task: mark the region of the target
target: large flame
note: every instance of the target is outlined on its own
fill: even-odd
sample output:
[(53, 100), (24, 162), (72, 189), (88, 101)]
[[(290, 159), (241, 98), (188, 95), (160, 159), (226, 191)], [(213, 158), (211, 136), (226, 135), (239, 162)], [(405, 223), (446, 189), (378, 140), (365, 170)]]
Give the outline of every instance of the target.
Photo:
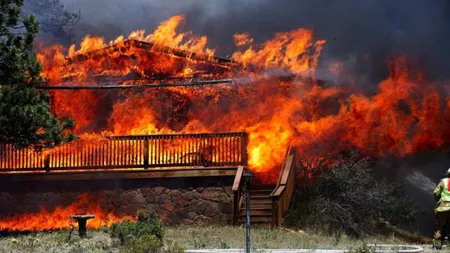
[[(450, 101), (447, 90), (440, 90), (440, 86), (424, 82), (419, 73), (407, 68), (405, 58), (397, 58), (389, 64), (391, 75), (379, 84), (378, 92), (371, 96), (341, 87), (327, 87), (316, 83), (315, 71), (324, 41), (314, 39), (312, 30), (300, 29), (276, 34), (273, 39), (257, 45), (250, 34), (236, 34), (234, 39), (239, 51), (232, 54), (233, 62), (213, 57), (215, 50), (207, 48), (207, 37), (195, 36), (190, 32), (177, 32), (185, 17), (176, 16), (164, 22), (152, 33), (148, 35), (142, 30), (132, 32), (128, 37), (122, 36), (108, 43), (102, 38), (86, 36), (78, 49), (74, 44), (68, 50), (60, 46), (55, 46), (39, 49), (39, 59), (44, 65), (43, 75), (50, 85), (74, 84), (82, 86), (88, 85), (145, 83), (179, 81), (195, 79), (233, 78), (234, 84), (195, 88), (185, 88), (151, 89), (135, 91), (64, 91), (52, 92), (53, 111), (60, 117), (72, 117), (77, 121), (77, 133), (91, 133), (102, 135), (244, 131), (249, 133), (248, 153), (250, 170), (268, 175), (266, 181), (274, 182), (288, 146), (292, 140), (302, 160), (314, 163), (357, 147), (363, 155), (376, 157), (386, 155), (403, 156), (417, 152), (440, 149), (450, 143)], [(345, 67), (341, 61), (330, 66), (330, 74), (339, 74)], [(81, 135), (80, 142), (86, 139), (90, 135)]]
[[(405, 67), (405, 60), (401, 57), (390, 64), (391, 75), (379, 85), (378, 93), (371, 96), (337, 87), (322, 87), (315, 82), (315, 72), (324, 40), (315, 41), (311, 30), (301, 29), (276, 34), (273, 39), (257, 45), (250, 34), (235, 34), (234, 39), (239, 50), (232, 54), (232, 59), (238, 63), (222, 62), (213, 56), (214, 50), (207, 48), (207, 38), (195, 36), (190, 32), (177, 32), (184, 20), (184, 16), (175, 16), (161, 23), (154, 32), (148, 35), (142, 30), (132, 32), (127, 38), (149, 43), (144, 45), (125, 40), (123, 35), (108, 43), (102, 38), (86, 36), (77, 50), (75, 44), (66, 51), (60, 46), (39, 49), (39, 59), (44, 65), (43, 74), (52, 86), (72, 82), (78, 85), (100, 85), (104, 83), (140, 83), (188, 80), (195, 78), (233, 78), (235, 85), (223, 85), (198, 89), (186, 88), (120, 92), (88, 91), (62, 91), (53, 93), (53, 107), (56, 114), (62, 117), (73, 117), (77, 122), (77, 132), (82, 133), (87, 131), (108, 134), (140, 134), (230, 131), (245, 131), (249, 133), (249, 167), (256, 172), (268, 172), (280, 165), (285, 151), (291, 140), (296, 143), (301, 156), (334, 155), (351, 148), (357, 148), (366, 155), (378, 156), (388, 154), (401, 156), (426, 149), (437, 149), (448, 142), (449, 132), (447, 125), (449, 113), (449, 104), (447, 96), (439, 93), (434, 85), (424, 83), (419, 74), (413, 73)], [(329, 72), (336, 74), (343, 69), (343, 63), (339, 62), (330, 66)]]
[(71, 217), (69, 216), (88, 213), (96, 216), (92, 219), (88, 220), (86, 227), (96, 229), (110, 225), (115, 222), (121, 221), (127, 219), (132, 221), (132, 217), (123, 216), (119, 217), (110, 212), (105, 212), (97, 201), (97, 197), (93, 194), (84, 193), (80, 196), (78, 200), (68, 206), (57, 206), (52, 212), (42, 208), (39, 213), (31, 214), (21, 214), (0, 220), (0, 231), (6, 230), (15, 231), (43, 231), (57, 229), (71, 229), (71, 225), (77, 228), (77, 221), (69, 219)]

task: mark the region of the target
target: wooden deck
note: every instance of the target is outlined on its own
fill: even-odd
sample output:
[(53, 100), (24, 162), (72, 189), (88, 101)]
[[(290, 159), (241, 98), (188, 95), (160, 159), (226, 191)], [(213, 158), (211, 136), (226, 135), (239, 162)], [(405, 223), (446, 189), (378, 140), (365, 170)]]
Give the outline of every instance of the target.
[(0, 176), (7, 176), (11, 178), (25, 178), (29, 180), (42, 180), (72, 177), (80, 179), (89, 179), (98, 177), (107, 178), (146, 178), (184, 176), (219, 175), (228, 175), (235, 174), (238, 166), (245, 166), (247, 162), (247, 134), (242, 132), (235, 133), (178, 134), (156, 135), (112, 136), (89, 142), (78, 141), (45, 151), (36, 151), (28, 149), (16, 149), (10, 145), (0, 145)]
[(85, 171), (67, 172), (35, 173), (6, 173), (0, 174), (0, 182), (20, 182), (43, 181), (83, 180), (98, 180), (127, 179), (146, 179), (169, 178), (194, 177), (233, 177), (236, 175), (237, 167), (211, 167), (207, 168), (180, 168), (174, 169), (170, 168), (142, 170), (124, 170), (102, 171)]

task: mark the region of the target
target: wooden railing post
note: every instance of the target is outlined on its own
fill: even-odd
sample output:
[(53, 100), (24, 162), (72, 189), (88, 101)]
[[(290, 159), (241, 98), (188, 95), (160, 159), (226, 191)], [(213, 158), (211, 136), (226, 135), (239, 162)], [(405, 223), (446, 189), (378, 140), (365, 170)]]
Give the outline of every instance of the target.
[(242, 137), (241, 150), (242, 154), (241, 159), (242, 157), (241, 164), (243, 164), (245, 166), (247, 166), (248, 161), (247, 146), (248, 138), (246, 133), (243, 133)]
[(236, 191), (234, 191), (234, 197), (233, 204), (234, 202), (233, 209), (233, 225), (237, 225), (238, 224), (240, 208), (239, 204), (240, 200), (240, 194), (241, 196), (240, 189)]
[(45, 155), (44, 162), (44, 166), (45, 170), (47, 173), (50, 172), (50, 154), (46, 154), (48, 155)]
[(277, 227), (280, 225), (282, 217), (289, 207), (291, 201), (295, 186), (295, 150), (292, 150), (290, 145), (289, 147), (284, 160), (277, 183), (276, 187), (271, 194), (272, 200), (272, 228)]
[(276, 197), (274, 196), (272, 200), (272, 218), (271, 227), (272, 229), (276, 227), (278, 227), (278, 197)]
[(149, 142), (148, 138), (144, 138), (144, 169), (147, 170), (149, 166)]
[(232, 189), (233, 191), (234, 196), (233, 201), (233, 225), (237, 225), (239, 221), (240, 206), (241, 188), (241, 181), (244, 169), (244, 166), (239, 166), (237, 170), (235, 178)]

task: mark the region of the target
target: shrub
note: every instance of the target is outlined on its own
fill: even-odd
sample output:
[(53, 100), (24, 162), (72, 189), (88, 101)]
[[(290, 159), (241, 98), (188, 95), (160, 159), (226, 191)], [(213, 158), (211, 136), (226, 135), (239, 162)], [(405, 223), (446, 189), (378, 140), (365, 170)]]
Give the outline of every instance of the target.
[(161, 253), (183, 253), (185, 252), (184, 248), (180, 246), (177, 242), (174, 242), (170, 240), (168, 240), (165, 244), (161, 251)]
[(161, 242), (159, 238), (158, 238), (154, 235), (144, 235), (138, 238), (129, 238), (126, 242), (122, 250), (123, 253), (157, 253), (160, 251), (161, 247)]
[(148, 235), (153, 236), (158, 239), (161, 244), (164, 237), (164, 229), (162, 223), (158, 219), (155, 213), (153, 211), (151, 214), (146, 211), (139, 210), (137, 217), (136, 222), (124, 221), (112, 224), (109, 231), (110, 231), (112, 237), (120, 238), (121, 244), (126, 243), (127, 238), (137, 238)]
[(337, 163), (314, 178), (314, 184), (304, 189), (299, 200), (294, 202), (286, 217), (286, 225), (303, 227), (318, 228), (326, 233), (338, 235), (342, 233), (355, 236), (362, 236), (374, 233), (380, 220), (388, 221), (395, 225), (410, 225), (414, 224), (417, 212), (411, 200), (404, 195), (401, 186), (381, 180), (376, 180), (372, 172), (369, 160), (365, 159), (355, 162), (354, 155), (348, 158), (340, 157)]
[(172, 241), (168, 241), (165, 246), (161, 246), (161, 240), (154, 235), (145, 235), (138, 238), (134, 238), (127, 240), (122, 250), (123, 253), (184, 253), (184, 248), (180, 247), (177, 243), (173, 243)]

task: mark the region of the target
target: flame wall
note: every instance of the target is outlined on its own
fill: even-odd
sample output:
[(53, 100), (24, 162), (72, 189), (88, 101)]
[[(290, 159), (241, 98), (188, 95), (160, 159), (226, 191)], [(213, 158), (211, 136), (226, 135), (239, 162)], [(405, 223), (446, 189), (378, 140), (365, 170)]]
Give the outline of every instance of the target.
[[(187, 132), (245, 131), (249, 133), (249, 167), (256, 172), (266, 172), (268, 181), (273, 181), (284, 156), (285, 151), (291, 140), (298, 148), (298, 157), (309, 163), (331, 158), (343, 152), (357, 148), (363, 156), (380, 157), (391, 155), (400, 157), (429, 150), (440, 150), (447, 147), (450, 139), (450, 105), (448, 85), (425, 81), (421, 71), (410, 64), (407, 57), (395, 57), (387, 63), (388, 76), (379, 85), (375, 94), (368, 95), (360, 91), (363, 84), (352, 83), (344, 86), (330, 86), (316, 81), (316, 70), (322, 49), (326, 46), (325, 41), (315, 39), (312, 31), (303, 28), (276, 34), (272, 39), (257, 45), (249, 33), (237, 34), (233, 38), (239, 49), (231, 56), (237, 63), (222, 63), (212, 57), (214, 50), (207, 47), (207, 36), (195, 36), (190, 32), (178, 32), (179, 25), (184, 20), (184, 16), (175, 16), (163, 22), (153, 33), (146, 35), (144, 31), (134, 31), (127, 38), (152, 43), (145, 48), (126, 43), (123, 35), (108, 44), (103, 38), (86, 36), (78, 50), (74, 45), (68, 49), (69, 60), (64, 58), (64, 49), (58, 46), (41, 49), (39, 59), (44, 65), (44, 75), (53, 86), (68, 83), (83, 85), (100, 85), (107, 80), (130, 80), (141, 83), (156, 77), (164, 79), (177, 78), (233, 78), (234, 84), (195, 88), (150, 89), (143, 91), (130, 91), (114, 93), (57, 91), (53, 93), (53, 108), (58, 116), (65, 117), (69, 116), (77, 120), (77, 130), (82, 140), (84, 132), (91, 131), (101, 134), (141, 134)], [(336, 62), (330, 65), (329, 74), (339, 76), (351, 76), (343, 62)], [(175, 48), (188, 51), (181, 58)]]
[(70, 221), (69, 216), (79, 214), (94, 214), (95, 218), (88, 221), (87, 226), (91, 228), (100, 228), (125, 219), (133, 220), (138, 210), (143, 209), (156, 212), (160, 219), (165, 223), (198, 224), (206, 223), (227, 224), (232, 221), (233, 199), (232, 184), (233, 178), (229, 177), (221, 178), (203, 178), (199, 179), (191, 178), (176, 179), (130, 180), (53, 181), (44, 183), (40, 182), (9, 183), (0, 187), (0, 230), (38, 231), (60, 229), (69, 229), (71, 223), (76, 226), (76, 221)]

